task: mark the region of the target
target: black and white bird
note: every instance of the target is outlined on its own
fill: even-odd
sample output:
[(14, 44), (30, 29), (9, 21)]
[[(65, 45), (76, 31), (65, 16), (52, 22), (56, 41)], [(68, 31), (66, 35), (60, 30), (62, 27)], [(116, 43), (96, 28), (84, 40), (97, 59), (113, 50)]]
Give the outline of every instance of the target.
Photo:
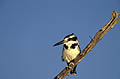
[[(71, 34), (70, 34), (63, 38), (65, 39), (59, 42), (54, 45), (55, 46), (62, 44), (64, 44), (63, 48), (62, 57), (61, 57), (64, 62), (65, 60), (68, 66), (70, 62), (77, 57), (77, 55), (81, 53), (81, 49), (80, 49), (78, 40), (75, 34), (73, 33)], [(76, 75), (77, 74), (76, 71), (77, 64), (71, 72), (69, 72), (73, 75)]]

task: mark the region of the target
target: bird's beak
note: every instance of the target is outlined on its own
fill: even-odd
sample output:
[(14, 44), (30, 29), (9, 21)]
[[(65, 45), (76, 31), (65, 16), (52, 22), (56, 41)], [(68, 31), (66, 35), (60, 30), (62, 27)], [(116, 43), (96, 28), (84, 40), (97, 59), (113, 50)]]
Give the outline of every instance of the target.
[(63, 40), (53, 45), (54, 46), (60, 45), (66, 42)]

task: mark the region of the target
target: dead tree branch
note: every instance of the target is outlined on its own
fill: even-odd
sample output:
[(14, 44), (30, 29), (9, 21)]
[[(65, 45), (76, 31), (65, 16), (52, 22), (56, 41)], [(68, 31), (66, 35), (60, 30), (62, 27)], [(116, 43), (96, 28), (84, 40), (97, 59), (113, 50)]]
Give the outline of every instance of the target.
[(70, 62), (69, 68), (65, 67), (54, 79), (62, 79), (67, 75), (68, 75), (71, 70), (78, 64), (79, 64), (84, 57), (91, 51), (94, 46), (95, 48), (95, 46), (103, 37), (108, 31), (114, 27), (116, 23), (120, 20), (120, 16), (119, 18), (120, 14), (120, 13), (118, 13), (115, 11), (112, 12), (112, 17), (110, 21), (97, 32), (95, 36), (91, 39), (90, 43), (85, 47), (81, 53), (81, 54), (78, 55), (74, 60)]

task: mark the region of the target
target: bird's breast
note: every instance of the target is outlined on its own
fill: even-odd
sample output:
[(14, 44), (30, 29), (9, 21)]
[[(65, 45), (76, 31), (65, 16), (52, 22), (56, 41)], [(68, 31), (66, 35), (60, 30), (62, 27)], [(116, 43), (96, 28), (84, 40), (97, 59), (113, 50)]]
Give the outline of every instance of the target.
[(62, 56), (64, 60), (68, 63), (72, 60), (76, 58), (76, 57), (80, 52), (77, 48), (75, 49), (69, 49), (65, 50), (64, 48), (63, 52), (63, 56)]

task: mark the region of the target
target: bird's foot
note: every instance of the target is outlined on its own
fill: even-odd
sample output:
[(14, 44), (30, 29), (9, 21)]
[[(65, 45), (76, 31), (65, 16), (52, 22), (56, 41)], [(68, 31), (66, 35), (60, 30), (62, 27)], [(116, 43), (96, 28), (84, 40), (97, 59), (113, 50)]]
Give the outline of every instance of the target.
[(67, 71), (69, 69), (73, 69), (74, 63), (72, 62), (70, 63), (68, 63), (70, 64), (66, 66)]

